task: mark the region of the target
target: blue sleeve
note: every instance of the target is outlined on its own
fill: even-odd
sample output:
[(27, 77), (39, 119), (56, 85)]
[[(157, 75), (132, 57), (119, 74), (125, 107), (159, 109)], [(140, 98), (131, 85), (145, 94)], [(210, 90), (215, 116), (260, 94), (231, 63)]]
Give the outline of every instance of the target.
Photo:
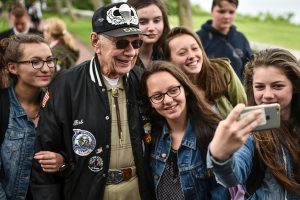
[(241, 148), (236, 152), (235, 152), (231, 158), (223, 162), (219, 162), (214, 159), (210, 154), (208, 150), (207, 157), (207, 167), (212, 169), (215, 175), (218, 182), (219, 183), (225, 187), (232, 187), (237, 185), (238, 184), (244, 184), (246, 181), (251, 171), (253, 163), (252, 161), (254, 154), (254, 150), (255, 146), (254, 141), (252, 136), (250, 136)]
[[(0, 181), (0, 199), (2, 200), (6, 200), (7, 198), (6, 199), (6, 194), (2, 186), (2, 184)], [(0, 171), (2, 171), (2, 156), (0, 159)], [(0, 156), (1, 154), (2, 144), (1, 146), (0, 144)]]

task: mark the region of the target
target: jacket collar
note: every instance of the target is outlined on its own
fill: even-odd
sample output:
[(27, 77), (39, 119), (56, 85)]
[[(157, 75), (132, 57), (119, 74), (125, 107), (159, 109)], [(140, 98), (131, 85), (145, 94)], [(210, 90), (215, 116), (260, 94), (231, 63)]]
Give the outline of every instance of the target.
[[(100, 67), (101, 67), (96, 54), (95, 55), (92, 59), (91, 58), (89, 69), (90, 76), (92, 81), (98, 85), (98, 86), (103, 87), (104, 87), (105, 84), (104, 83), (103, 77), (102, 76), (100, 72), (99, 74)], [(125, 80), (126, 83), (127, 81), (127, 79), (129, 75), (129, 73), (127, 73)]]
[[(188, 120), (187, 127), (186, 127), (184, 136), (181, 142), (181, 145), (184, 146), (185, 146), (194, 150), (196, 150), (196, 138), (195, 133), (193, 129), (192, 124), (191, 125), (190, 120)], [(162, 134), (163, 137), (161, 138), (165, 138), (168, 134), (169, 135), (170, 130), (167, 124), (166, 123), (163, 127)]]

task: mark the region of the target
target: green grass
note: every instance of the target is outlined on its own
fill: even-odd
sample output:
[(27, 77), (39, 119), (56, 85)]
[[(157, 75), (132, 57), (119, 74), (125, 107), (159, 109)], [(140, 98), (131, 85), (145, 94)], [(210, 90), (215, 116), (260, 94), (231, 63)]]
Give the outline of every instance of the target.
[[(237, 16), (235, 24), (239, 31), (243, 32), (249, 40), (257, 42), (271, 44), (284, 47), (290, 49), (300, 50), (300, 26), (290, 24), (284, 21), (277, 20), (269, 21), (259, 21), (257, 17)], [(83, 18), (78, 18), (75, 22), (71, 21), (69, 17), (59, 17), (66, 22), (69, 31), (75, 35), (79, 38), (86, 44), (90, 47), (91, 19)], [(205, 21), (211, 18), (210, 13), (200, 13), (202, 14), (193, 17), (194, 31), (198, 30)], [(1, 31), (9, 27), (9, 23), (2, 17), (0, 15), (0, 31)], [(169, 16), (171, 27), (178, 26), (178, 20), (177, 16)], [(47, 18), (55, 16), (55, 13), (44, 13), (44, 18)]]
[[(62, 16), (64, 17), (58, 17), (61, 19), (66, 23), (68, 31), (72, 33), (77, 37), (81, 39), (84, 43), (90, 46), (90, 34), (92, 29), (91, 20), (92, 19), (82, 18), (77, 18), (77, 20), (75, 21), (71, 21), (70, 17)], [(44, 19), (52, 17), (56, 16), (55, 15), (51, 13), (47, 13), (43, 14), (43, 16)]]
[(3, 31), (9, 28), (9, 24), (7, 20), (2, 16), (0, 16), (0, 31)]

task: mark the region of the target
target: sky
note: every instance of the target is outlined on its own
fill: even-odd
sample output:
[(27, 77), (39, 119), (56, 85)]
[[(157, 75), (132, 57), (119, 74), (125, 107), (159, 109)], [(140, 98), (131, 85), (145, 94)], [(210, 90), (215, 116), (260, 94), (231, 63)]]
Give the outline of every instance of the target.
[[(298, 0), (239, 0), (239, 6), (237, 12), (241, 14), (259, 15), (257, 14), (262, 13), (268, 12), (275, 16), (278, 15), (285, 15), (288, 13), (294, 13), (294, 16), (291, 21), (296, 24), (300, 24), (300, 1)], [(190, 1), (194, 4), (199, 4), (204, 10), (209, 11), (210, 11), (212, 2), (212, 0), (192, 0)]]

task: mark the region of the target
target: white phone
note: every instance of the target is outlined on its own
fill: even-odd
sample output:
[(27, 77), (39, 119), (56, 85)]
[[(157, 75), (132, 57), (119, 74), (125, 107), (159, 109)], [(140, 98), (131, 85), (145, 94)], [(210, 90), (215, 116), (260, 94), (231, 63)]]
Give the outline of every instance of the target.
[(241, 118), (242, 118), (247, 115), (250, 111), (260, 109), (262, 112), (263, 119), (262, 121), (253, 131), (265, 130), (269, 129), (278, 128), (280, 127), (280, 105), (277, 103), (274, 103), (270, 104), (266, 104), (254, 106), (245, 107), (245, 109), (241, 112), (240, 117)]

